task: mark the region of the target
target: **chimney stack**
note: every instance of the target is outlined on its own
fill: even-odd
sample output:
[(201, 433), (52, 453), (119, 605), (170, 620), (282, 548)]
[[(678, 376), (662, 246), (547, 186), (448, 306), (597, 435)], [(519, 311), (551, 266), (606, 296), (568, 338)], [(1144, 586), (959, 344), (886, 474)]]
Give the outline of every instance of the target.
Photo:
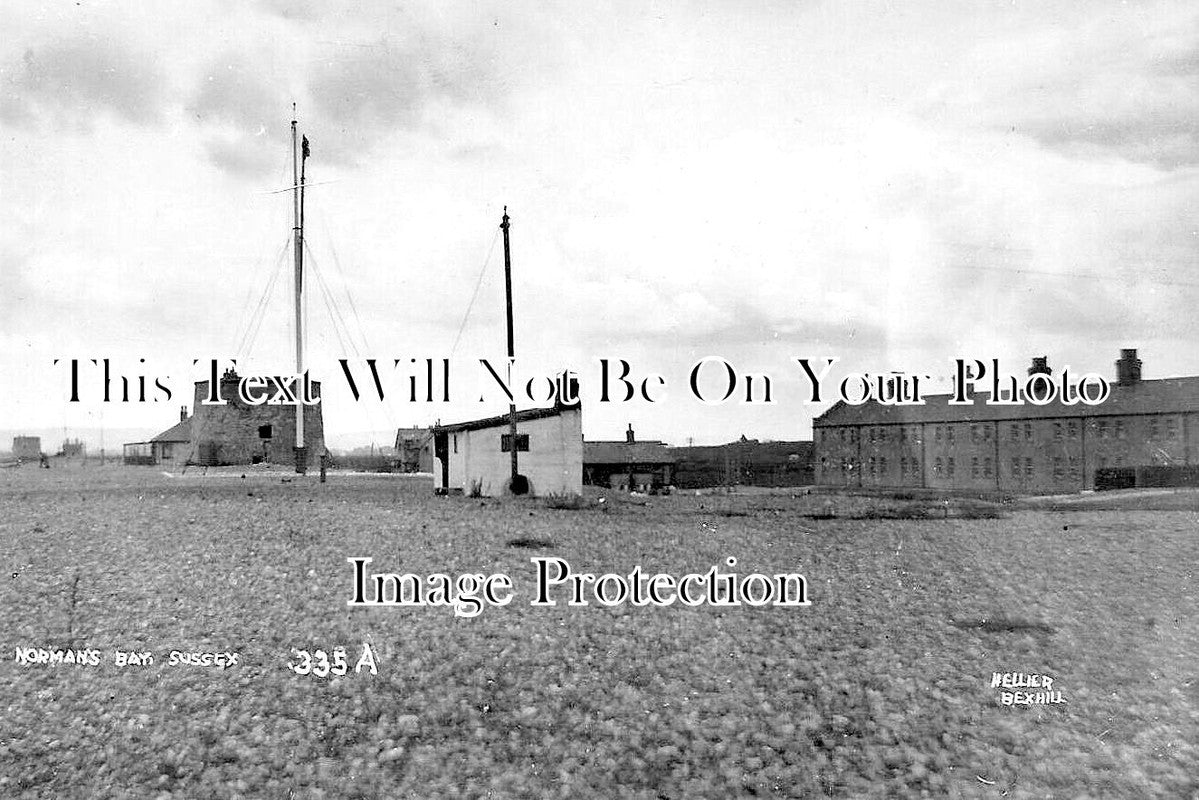
[(180, 407), (180, 421), (186, 421), (188, 418), (188, 410), (186, 405)]
[(1137, 351), (1134, 347), (1130, 349), (1121, 349), (1121, 358), (1116, 362), (1117, 374), (1117, 384), (1121, 386), (1131, 386), (1140, 382), (1142, 378), (1142, 362), (1137, 357)]
[(635, 442), (635, 436), (633, 428), (630, 422), (626, 434), (626, 443), (631, 444)]
[(1038, 357), (1033, 357), (1031, 366), (1028, 369), (1028, 375), (1040, 374), (1051, 375), (1053, 370), (1048, 366), (1048, 356), (1040, 356)]

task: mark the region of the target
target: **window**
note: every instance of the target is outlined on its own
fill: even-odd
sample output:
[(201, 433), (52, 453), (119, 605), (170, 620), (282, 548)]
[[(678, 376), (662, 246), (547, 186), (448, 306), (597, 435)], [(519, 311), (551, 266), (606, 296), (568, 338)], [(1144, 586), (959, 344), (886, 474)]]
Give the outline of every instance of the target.
[(1075, 420), (1068, 421), (1068, 437), (1071, 439), (1076, 439), (1078, 434), (1077, 424)]
[(1021, 475), (1021, 468), (1020, 459), (1017, 457), (1013, 457), (1011, 460), (1011, 473), (1015, 478), (1019, 478)]
[(880, 475), (885, 476), (887, 471), (887, 461), (886, 457), (879, 457), (879, 467)]
[(1125, 425), (1123, 420), (1117, 420), (1115, 423), (1115, 434), (1117, 439), (1125, 439)]
[[(529, 451), (529, 435), (517, 433), (517, 452), (525, 452)], [(511, 434), (506, 433), (501, 435), (501, 452), (511, 452)]]
[(1069, 477), (1073, 480), (1077, 480), (1080, 475), (1078, 458), (1074, 457), (1069, 457)]
[(946, 464), (947, 477), (953, 478), (955, 474), (955, 462), (953, 457), (948, 457)]
[(1013, 423), (1010, 427), (1010, 440), (1015, 441), (1019, 440), (1020, 436), (1020, 428), (1018, 424)]
[(1103, 439), (1108, 438), (1108, 428), (1106, 420), (1099, 420), (1097, 423), (1097, 430), (1098, 438)]
[(1061, 422), (1054, 422), (1054, 440), (1061, 440), (1063, 432)]
[(1177, 421), (1173, 418), (1167, 418), (1165, 424), (1166, 438), (1172, 440), (1177, 439)]
[(952, 426), (946, 426), (946, 438), (948, 442), (952, 443), (954, 440), (954, 430)]
[(1150, 420), (1150, 439), (1158, 439), (1160, 436), (1160, 423), (1156, 417)]
[(900, 457), (900, 471), (902, 476), (906, 477), (908, 469), (908, 459), (905, 457)]
[(1026, 478), (1031, 478), (1034, 476), (1034, 472), (1033, 461), (1031, 457), (1027, 457), (1025, 460), (1025, 474)]
[(1053, 477), (1055, 480), (1059, 480), (1063, 479), (1065, 472), (1063, 459), (1060, 457), (1054, 457), (1053, 462)]
[(971, 478), (979, 478), (979, 460), (976, 456), (971, 459)]
[(1024, 433), (1026, 441), (1031, 441), (1033, 437), (1032, 424), (1025, 422), (1024, 425)]
[(914, 478), (920, 474), (920, 464), (917, 458), (914, 457), (909, 460), (911, 472)]
[(943, 473), (943, 462), (941, 458), (937, 457), (934, 462), (934, 466), (933, 470), (936, 477), (941, 477)]
[(934, 441), (941, 441), (942, 437), (942, 426), (934, 426)]
[(453, 434), (453, 452), (458, 454), (458, 438), (456, 434)]
[(868, 463), (868, 470), (871, 477), (876, 477), (876, 460), (874, 457), (870, 457)]
[(260, 439), (268, 440), (272, 438), (273, 429), (271, 424), (258, 426), (258, 435)]
[(975, 442), (979, 441), (979, 430), (977, 425), (971, 424), (970, 429), (971, 441)]
[(993, 474), (992, 458), (988, 457), (984, 459), (983, 465), (984, 473), (983, 471), (984, 477), (991, 477)]

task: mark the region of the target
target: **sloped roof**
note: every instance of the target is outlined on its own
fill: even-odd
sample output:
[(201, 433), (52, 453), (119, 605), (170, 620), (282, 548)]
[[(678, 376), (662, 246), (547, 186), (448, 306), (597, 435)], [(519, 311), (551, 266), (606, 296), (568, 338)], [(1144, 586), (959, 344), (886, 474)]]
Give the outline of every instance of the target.
[(907, 424), (1038, 419), (1061, 417), (1084, 417), (1162, 413), (1199, 412), (1199, 376), (1183, 377), (1141, 381), (1131, 385), (1110, 384), (1110, 396), (1101, 405), (1091, 406), (1080, 403), (1067, 405), (1056, 399), (1045, 405), (1036, 405), (1025, 401), (1018, 405), (987, 405), (990, 392), (975, 392), (970, 405), (949, 405), (950, 395), (925, 395), (923, 405), (891, 406), (872, 401), (858, 406), (853, 406), (841, 401), (813, 421), (814, 426)]
[[(453, 433), (501, 427), (508, 425), (510, 421), (509, 413), (487, 418), (451, 424), (434, 426), (432, 430), (436, 433)], [(566, 411), (577, 410), (578, 406), (566, 406), (556, 405), (551, 407), (530, 409), (517, 411), (517, 423), (558, 416)]]
[(662, 441), (637, 441), (630, 443), (626, 441), (584, 441), (583, 464), (659, 464), (676, 463), (676, 457)]
[(151, 442), (190, 442), (192, 416), (179, 422), (167, 430), (151, 438)]

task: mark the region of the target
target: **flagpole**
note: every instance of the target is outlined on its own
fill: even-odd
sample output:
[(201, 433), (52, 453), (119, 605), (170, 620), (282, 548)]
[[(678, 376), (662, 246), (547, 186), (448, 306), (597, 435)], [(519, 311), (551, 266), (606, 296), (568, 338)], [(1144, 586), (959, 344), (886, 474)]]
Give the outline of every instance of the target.
[(293, 118), (291, 125), (293, 158), (294, 276), (295, 334), (295, 367), (297, 378), (301, 383), (301, 391), (297, 392), (295, 442), (295, 471), (302, 475), (306, 470), (306, 454), (304, 444), (304, 410), (302, 384), (303, 378), (303, 317), (302, 313), (303, 243), (303, 204), (301, 169), (297, 138), (297, 120)]

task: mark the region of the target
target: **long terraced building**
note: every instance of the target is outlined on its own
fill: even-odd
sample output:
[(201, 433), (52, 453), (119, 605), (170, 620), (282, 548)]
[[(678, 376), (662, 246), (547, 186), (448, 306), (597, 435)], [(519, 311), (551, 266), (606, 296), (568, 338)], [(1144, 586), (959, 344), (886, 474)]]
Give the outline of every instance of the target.
[[(828, 486), (991, 490), (1016, 493), (1056, 493), (1098, 488), (1117, 486), (1144, 484), (1149, 480), (1192, 484), (1199, 481), (1199, 376), (1144, 380), (1136, 349), (1125, 349), (1116, 363), (1117, 379), (1107, 400), (1097, 406), (1063, 404), (1056, 400), (1048, 404), (986, 405), (987, 394), (977, 393), (971, 405), (950, 405), (948, 395), (926, 396), (924, 405), (894, 406), (871, 401), (857, 406), (840, 402), (814, 421), (816, 483)], [(1046, 358), (1038, 358), (1028, 372), (1050, 372)]]

